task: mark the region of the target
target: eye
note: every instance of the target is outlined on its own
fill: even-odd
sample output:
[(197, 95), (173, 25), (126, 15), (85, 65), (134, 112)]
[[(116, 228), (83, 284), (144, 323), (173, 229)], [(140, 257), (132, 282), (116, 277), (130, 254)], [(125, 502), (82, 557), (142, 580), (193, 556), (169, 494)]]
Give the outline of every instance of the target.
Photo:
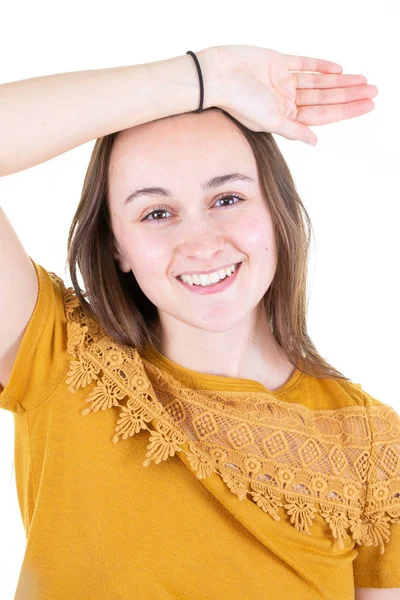
[[(220, 202), (220, 201), (232, 198), (234, 198), (240, 201), (244, 201), (245, 199), (244, 197), (239, 194), (235, 193), (233, 194), (231, 194), (225, 195), (219, 198), (217, 198), (216, 202)], [(229, 205), (224, 205), (227, 206), (231, 206), (234, 204), (227, 204)]]
[[(149, 220), (150, 221), (157, 221), (168, 220), (164, 218), (155, 218), (152, 216), (161, 213), (166, 213), (170, 212), (166, 206), (160, 205), (146, 215), (142, 220), (143, 221)], [(230, 194), (226, 194), (216, 200), (215, 203), (234, 198), (240, 201), (245, 201), (245, 198), (239, 194), (235, 193)], [(234, 206), (237, 202), (231, 203), (218, 207), (220, 208)]]
[(163, 206), (158, 206), (152, 211), (147, 214), (142, 220), (142, 221), (149, 220), (153, 221), (157, 221), (166, 220), (164, 219), (158, 219), (153, 218), (149, 219), (149, 217), (155, 214), (169, 212), (167, 207)]

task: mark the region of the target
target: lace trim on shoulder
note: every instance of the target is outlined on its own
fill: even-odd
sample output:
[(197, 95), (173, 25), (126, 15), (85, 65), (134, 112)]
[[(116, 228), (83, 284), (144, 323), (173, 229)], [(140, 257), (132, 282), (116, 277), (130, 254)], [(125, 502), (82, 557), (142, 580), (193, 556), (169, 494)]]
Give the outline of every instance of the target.
[(351, 406), (335, 410), (311, 410), (299, 404), (290, 404), (262, 392), (241, 394), (240, 402), (234, 402), (236, 392), (222, 394), (201, 390), (201, 395), (183, 386), (170, 375), (144, 360), (134, 348), (121, 345), (105, 333), (101, 325), (84, 311), (73, 289), (64, 287), (64, 300), (67, 319), (68, 351), (73, 357), (66, 380), (71, 393), (97, 382), (85, 400), (90, 405), (82, 414), (113, 408), (120, 410), (112, 441), (116, 443), (146, 429), (151, 433), (143, 466), (158, 464), (179, 452), (185, 453), (195, 474), (200, 480), (216, 472), (240, 501), (248, 497), (275, 520), (281, 520), (276, 509), (284, 507), (294, 528), (308, 535), (316, 512), (322, 516), (341, 549), (349, 533), (358, 545), (379, 546), (379, 553), (383, 555), (390, 536), (389, 523), (400, 524), (400, 416), (388, 405), (367, 407)]

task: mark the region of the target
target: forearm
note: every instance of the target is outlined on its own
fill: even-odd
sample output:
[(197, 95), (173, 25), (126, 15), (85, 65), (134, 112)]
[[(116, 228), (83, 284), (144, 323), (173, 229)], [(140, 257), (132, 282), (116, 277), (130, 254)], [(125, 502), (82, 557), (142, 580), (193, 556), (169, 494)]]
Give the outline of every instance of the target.
[[(0, 85), (0, 176), (9, 175), (42, 163), (84, 143), (111, 133), (168, 116), (198, 110), (200, 94), (199, 79), (195, 63), (192, 56), (184, 54), (179, 56), (160, 61), (130, 66), (73, 72), (37, 77)], [(207, 48), (196, 53), (204, 78), (204, 109), (215, 105), (215, 90), (217, 82), (213, 77), (214, 48)]]

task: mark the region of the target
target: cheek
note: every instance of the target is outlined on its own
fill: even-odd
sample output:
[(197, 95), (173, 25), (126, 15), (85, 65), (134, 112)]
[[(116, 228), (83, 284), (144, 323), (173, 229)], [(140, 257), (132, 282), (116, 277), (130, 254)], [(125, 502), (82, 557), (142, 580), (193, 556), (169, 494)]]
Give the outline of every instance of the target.
[(266, 255), (275, 256), (275, 239), (271, 221), (264, 213), (262, 214), (256, 215), (242, 221), (238, 233), (243, 250), (250, 255), (255, 255), (259, 256), (263, 261)]
[(149, 275), (153, 278), (162, 273), (165, 275), (165, 271), (168, 258), (167, 252), (158, 239), (154, 244), (149, 236), (142, 238), (138, 235), (134, 236), (126, 232), (123, 236), (123, 241), (126, 253), (128, 255), (130, 264), (135, 277), (139, 280), (149, 279)]

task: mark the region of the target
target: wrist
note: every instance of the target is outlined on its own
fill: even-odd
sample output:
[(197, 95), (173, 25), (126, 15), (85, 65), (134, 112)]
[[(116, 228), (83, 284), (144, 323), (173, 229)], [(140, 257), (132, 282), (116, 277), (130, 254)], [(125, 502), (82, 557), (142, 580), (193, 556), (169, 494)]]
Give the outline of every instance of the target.
[[(202, 50), (194, 52), (199, 62), (202, 74), (204, 91), (203, 108), (204, 110), (213, 106), (217, 106), (221, 107), (223, 84), (223, 79), (226, 74), (223, 70), (217, 46), (206, 48)], [(196, 72), (198, 88), (198, 100), (196, 110), (200, 107), (200, 83), (193, 57), (189, 56), (193, 64), (193, 68)]]

